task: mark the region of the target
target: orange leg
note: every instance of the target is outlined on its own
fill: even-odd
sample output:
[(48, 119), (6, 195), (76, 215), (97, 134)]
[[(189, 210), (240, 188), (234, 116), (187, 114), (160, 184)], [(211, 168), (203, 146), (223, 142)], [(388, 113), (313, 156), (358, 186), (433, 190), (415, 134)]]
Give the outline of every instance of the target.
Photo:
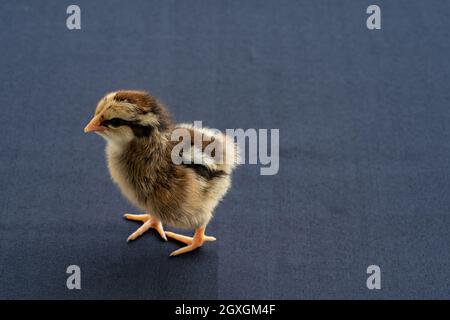
[(172, 252), (169, 256), (175, 256), (192, 251), (202, 246), (205, 241), (214, 241), (217, 239), (214, 237), (205, 235), (205, 227), (201, 227), (196, 229), (193, 237), (189, 237), (171, 232), (164, 232), (169, 237), (184, 243), (188, 245)]
[(138, 221), (144, 222), (143, 223), (141, 227), (140, 227), (133, 233), (128, 237), (127, 242), (131, 240), (134, 240), (151, 228), (155, 229), (164, 240), (167, 241), (167, 238), (163, 229), (162, 222), (157, 219), (153, 217), (152, 217), (148, 214), (137, 215), (131, 214), (125, 214), (124, 217), (129, 220)]

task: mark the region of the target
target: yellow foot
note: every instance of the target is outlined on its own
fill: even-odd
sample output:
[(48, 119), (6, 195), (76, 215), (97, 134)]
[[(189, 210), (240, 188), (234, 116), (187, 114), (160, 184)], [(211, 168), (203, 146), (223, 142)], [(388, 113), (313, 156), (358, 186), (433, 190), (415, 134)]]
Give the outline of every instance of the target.
[(128, 243), (130, 240), (134, 240), (140, 236), (149, 229), (151, 228), (155, 229), (164, 240), (167, 241), (167, 238), (163, 229), (162, 223), (158, 220), (156, 218), (152, 217), (148, 214), (137, 215), (131, 214), (125, 214), (124, 217), (129, 220), (138, 221), (144, 222), (143, 223), (141, 227), (140, 227), (126, 239)]
[(173, 251), (169, 256), (175, 256), (192, 251), (202, 246), (205, 241), (215, 241), (217, 238), (210, 236), (206, 236), (204, 233), (205, 229), (206, 228), (203, 227), (196, 229), (194, 237), (190, 237), (178, 234), (171, 232), (164, 232), (169, 237), (184, 243), (188, 245), (175, 251)]

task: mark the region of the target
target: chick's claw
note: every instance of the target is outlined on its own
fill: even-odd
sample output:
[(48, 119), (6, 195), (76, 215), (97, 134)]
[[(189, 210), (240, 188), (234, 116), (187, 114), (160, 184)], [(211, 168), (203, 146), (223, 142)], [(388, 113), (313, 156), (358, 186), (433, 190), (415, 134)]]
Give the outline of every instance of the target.
[(127, 242), (134, 240), (151, 228), (155, 229), (164, 240), (167, 241), (167, 238), (165, 233), (163, 229), (162, 223), (158, 220), (152, 217), (148, 214), (139, 215), (129, 214), (125, 214), (124, 217), (129, 220), (144, 222), (142, 223), (144, 224), (140, 227), (133, 233), (127, 238)]

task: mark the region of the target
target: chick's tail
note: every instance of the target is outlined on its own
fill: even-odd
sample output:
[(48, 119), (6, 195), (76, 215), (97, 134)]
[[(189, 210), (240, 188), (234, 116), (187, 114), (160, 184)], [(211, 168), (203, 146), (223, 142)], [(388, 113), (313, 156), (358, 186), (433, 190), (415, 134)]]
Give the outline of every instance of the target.
[(240, 157), (238, 145), (234, 142), (234, 138), (228, 135), (222, 133), (218, 138), (221, 142), (224, 147), (223, 152), (223, 161), (220, 161), (217, 165), (218, 169), (230, 173), (239, 165), (240, 161)]
[(215, 171), (222, 171), (229, 174), (240, 164), (240, 158), (238, 145), (234, 142), (234, 137), (225, 134), (218, 130), (203, 127), (199, 128), (189, 124), (180, 124), (176, 127), (189, 130), (191, 138), (191, 144), (189, 148), (189, 152), (183, 153), (184, 160), (196, 163), (200, 163), (209, 169)]

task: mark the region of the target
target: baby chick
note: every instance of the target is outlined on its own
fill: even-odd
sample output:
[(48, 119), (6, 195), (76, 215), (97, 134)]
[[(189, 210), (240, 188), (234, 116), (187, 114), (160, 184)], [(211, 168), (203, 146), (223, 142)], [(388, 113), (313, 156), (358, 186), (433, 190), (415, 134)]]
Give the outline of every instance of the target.
[[(125, 214), (126, 219), (143, 222), (142, 226), (129, 236), (128, 240), (134, 240), (149, 229), (154, 228), (165, 241), (169, 236), (187, 245), (171, 253), (174, 256), (194, 250), (202, 246), (205, 241), (215, 241), (215, 237), (205, 236), (205, 229), (213, 214), (214, 209), (232, 185), (230, 176), (238, 161), (237, 146), (231, 138), (219, 132), (186, 124), (175, 124), (166, 108), (150, 94), (140, 91), (119, 91), (108, 94), (99, 101), (93, 118), (85, 128), (85, 132), (95, 132), (107, 140), (106, 154), (109, 171), (113, 181), (117, 184), (123, 195), (135, 206), (147, 213), (142, 215)], [(171, 232), (164, 232), (163, 225), (195, 230), (194, 237), (189, 237)], [(172, 141), (172, 134), (179, 131), (187, 132), (189, 139), (182, 140)], [(186, 147), (174, 152), (185, 161), (172, 161), (174, 147)], [(194, 137), (200, 137), (200, 144), (196, 143)], [(215, 147), (206, 152), (213, 142)]]

